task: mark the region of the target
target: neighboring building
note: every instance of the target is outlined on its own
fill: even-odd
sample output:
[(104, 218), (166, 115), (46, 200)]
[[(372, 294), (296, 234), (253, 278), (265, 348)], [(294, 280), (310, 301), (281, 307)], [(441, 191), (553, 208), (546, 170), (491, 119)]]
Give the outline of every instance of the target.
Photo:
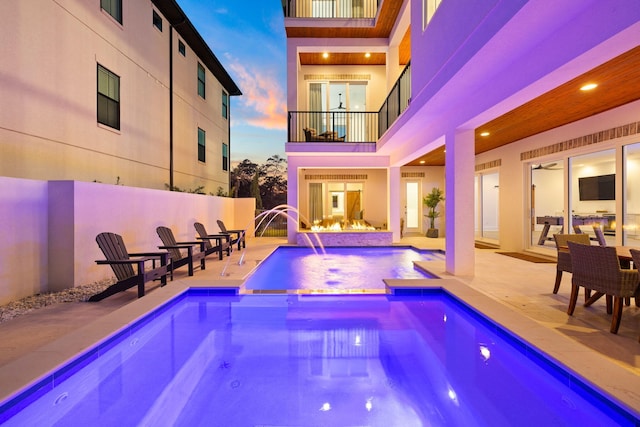
[(174, 0), (131, 1), (115, 0), (23, 0), (0, 3), (0, 55), (0, 97), (3, 101), (0, 116), (0, 176), (46, 180), (94, 181), (163, 190), (169, 185), (187, 190), (203, 187), (205, 193), (228, 192), (230, 164), (230, 96), (242, 95), (239, 89)]
[[(446, 237), (447, 271), (462, 275), (474, 274), (474, 240), (488, 241), (510, 251), (527, 250), (552, 253), (555, 249), (544, 237), (546, 221), (549, 237), (557, 231), (599, 223), (609, 234), (610, 243), (640, 246), (636, 233), (640, 221), (640, 129), (640, 11), (636, 0), (550, 2), (546, 0), (502, 0), (474, 2), (455, 0), (283, 0), (287, 41), (289, 130), (287, 143), (289, 204), (297, 208), (306, 220), (288, 227), (291, 242), (312, 223), (365, 220), (376, 227), (393, 231), (394, 241), (399, 241), (403, 223), (405, 233), (425, 233), (427, 224), (422, 199), (434, 186), (445, 189), (444, 213), (436, 223)], [(592, 196), (578, 194), (589, 184), (585, 177), (614, 181), (615, 199), (610, 193)], [(594, 81), (601, 86), (590, 92), (580, 92), (581, 85)]]

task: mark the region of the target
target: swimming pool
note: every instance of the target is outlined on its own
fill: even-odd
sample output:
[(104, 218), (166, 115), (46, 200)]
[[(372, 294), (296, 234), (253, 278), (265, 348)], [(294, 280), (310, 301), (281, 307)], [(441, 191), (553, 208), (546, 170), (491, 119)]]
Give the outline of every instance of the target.
[(415, 267), (413, 262), (444, 259), (443, 255), (436, 251), (417, 250), (411, 247), (329, 247), (324, 250), (305, 247), (279, 247), (263, 261), (245, 282), (244, 289), (249, 290), (318, 290), (326, 292), (335, 291), (339, 293), (347, 291), (375, 291), (382, 292), (386, 289), (383, 279), (401, 278), (405, 279), (434, 277), (428, 273)]
[(268, 295), (210, 296), (208, 290), (192, 290), (176, 298), (0, 407), (0, 421), (5, 425), (120, 425), (232, 426), (279, 425), (329, 426), (512, 425), (631, 425), (640, 421), (639, 416), (600, 394), (579, 377), (565, 371), (544, 356), (447, 293), (433, 289), (423, 296), (357, 295)]

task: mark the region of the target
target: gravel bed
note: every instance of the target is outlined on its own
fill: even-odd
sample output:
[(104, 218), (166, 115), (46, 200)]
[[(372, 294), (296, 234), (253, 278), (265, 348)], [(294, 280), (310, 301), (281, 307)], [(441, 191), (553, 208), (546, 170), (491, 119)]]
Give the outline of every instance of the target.
[(80, 302), (85, 302), (93, 295), (100, 292), (113, 283), (110, 279), (105, 281), (93, 283), (88, 285), (71, 288), (58, 292), (37, 294), (12, 302), (0, 307), (0, 323), (4, 322), (44, 307), (59, 303)]

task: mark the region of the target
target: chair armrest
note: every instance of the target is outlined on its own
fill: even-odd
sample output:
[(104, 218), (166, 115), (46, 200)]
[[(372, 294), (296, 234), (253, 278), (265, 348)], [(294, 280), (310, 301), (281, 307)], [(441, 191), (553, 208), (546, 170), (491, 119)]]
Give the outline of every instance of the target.
[(191, 244), (183, 244), (181, 245), (174, 245), (162, 246), (158, 246), (159, 249), (184, 249), (189, 248), (195, 246)]
[(146, 258), (136, 258), (124, 260), (96, 260), (95, 262), (98, 264), (134, 264), (150, 260), (152, 261), (154, 259), (150, 257)]
[(127, 254), (130, 256), (149, 257), (153, 258), (158, 257), (162, 258), (168, 256), (168, 252), (145, 252), (143, 253), (131, 253)]

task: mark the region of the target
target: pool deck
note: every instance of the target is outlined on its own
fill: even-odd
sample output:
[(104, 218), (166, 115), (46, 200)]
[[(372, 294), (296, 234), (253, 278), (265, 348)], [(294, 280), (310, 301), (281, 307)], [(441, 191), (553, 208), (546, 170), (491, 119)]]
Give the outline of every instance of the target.
[[(624, 309), (620, 329), (617, 335), (609, 333), (610, 317), (606, 314), (604, 300), (588, 308), (578, 305), (573, 316), (566, 315), (570, 291), (570, 274), (564, 274), (559, 294), (552, 294), (555, 272), (555, 263), (533, 263), (501, 255), (490, 249), (476, 249), (475, 277), (453, 277), (447, 274), (442, 260), (424, 262), (420, 265), (445, 280), (415, 279), (410, 286), (442, 285), (555, 358), (640, 412), (640, 309), (633, 303)], [(145, 297), (138, 300), (135, 289), (122, 292), (97, 303), (65, 303), (49, 306), (0, 324), (0, 403), (16, 390), (22, 389), (45, 373), (63, 364), (74, 355), (99, 341), (107, 335), (127, 326), (159, 304), (190, 287), (237, 287), (256, 265), (285, 240), (280, 238), (248, 238), (243, 265), (237, 265), (241, 255), (238, 251), (222, 261), (209, 257), (205, 271), (196, 270), (194, 277), (188, 277), (185, 272), (177, 272), (173, 282), (162, 288), (150, 286)], [(427, 249), (444, 249), (444, 240), (408, 236), (401, 243)], [(395, 279), (390, 285), (402, 285)]]

